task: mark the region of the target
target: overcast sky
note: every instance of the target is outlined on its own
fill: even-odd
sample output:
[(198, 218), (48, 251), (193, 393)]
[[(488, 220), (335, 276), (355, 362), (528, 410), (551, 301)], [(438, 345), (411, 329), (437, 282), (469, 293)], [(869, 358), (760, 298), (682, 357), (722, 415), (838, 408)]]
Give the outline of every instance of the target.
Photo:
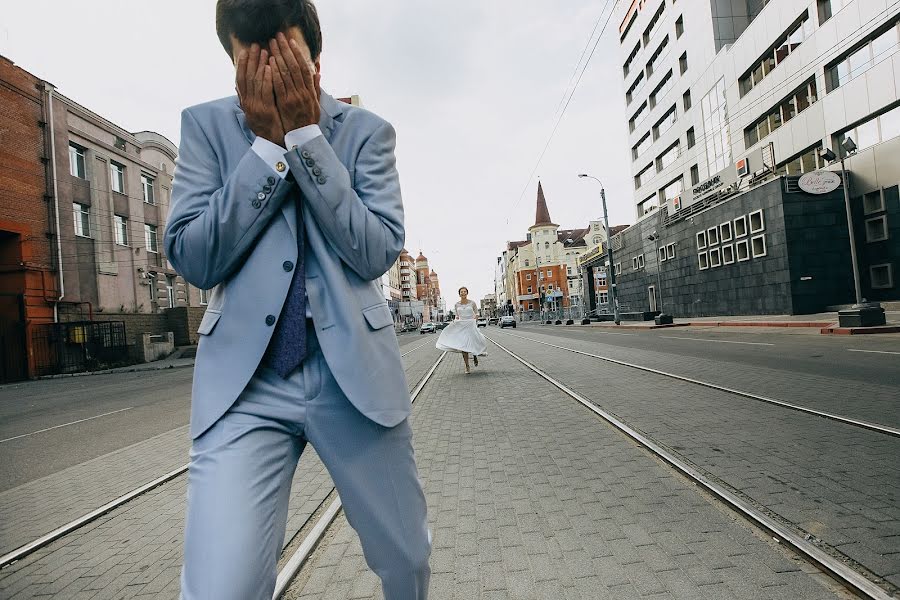
[[(466, 284), (477, 299), (493, 290), (494, 263), (508, 240), (523, 239), (534, 219), (537, 179), (528, 179), (554, 124), (556, 111), (591, 31), (607, 4), (605, 0), (455, 0), (318, 0), (324, 38), (322, 88), (336, 96), (359, 94), (365, 107), (392, 121), (398, 132), (398, 159), (406, 213), (407, 249), (415, 256), (421, 249), (439, 275), (446, 300), (452, 305), (457, 287)], [(74, 2), (31, 0), (24, 2), (5, 1), (0, 26), (0, 53), (30, 72), (56, 85), (60, 92), (130, 131), (155, 130), (178, 144), (181, 108), (233, 93), (233, 66), (217, 41), (214, 25), (214, 0), (81, 0)], [(619, 48), (613, 17), (536, 175), (542, 178), (552, 219), (565, 228), (580, 227), (601, 214), (598, 184), (575, 176), (585, 170), (604, 180), (613, 224), (632, 223), (634, 215)]]

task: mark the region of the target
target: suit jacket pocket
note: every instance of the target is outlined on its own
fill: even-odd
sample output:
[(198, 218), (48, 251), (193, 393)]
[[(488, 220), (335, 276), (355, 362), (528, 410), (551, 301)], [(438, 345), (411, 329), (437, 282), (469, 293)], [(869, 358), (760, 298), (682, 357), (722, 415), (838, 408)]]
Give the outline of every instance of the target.
[(393, 324), (393, 319), (389, 308), (387, 304), (379, 304), (362, 310), (363, 314), (370, 327), (374, 330), (381, 329)]
[(203, 316), (199, 327), (197, 333), (201, 335), (209, 335), (213, 330), (221, 316), (221, 312), (213, 310), (207, 309)]

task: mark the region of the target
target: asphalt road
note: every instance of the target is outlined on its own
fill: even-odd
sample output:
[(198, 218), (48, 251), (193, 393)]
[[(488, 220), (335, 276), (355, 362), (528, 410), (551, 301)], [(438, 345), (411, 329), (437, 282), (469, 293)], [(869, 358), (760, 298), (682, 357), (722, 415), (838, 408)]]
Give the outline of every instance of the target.
[[(190, 416), (190, 397), (193, 369), (183, 368), (158, 371), (107, 374), (34, 381), (0, 387), (0, 492), (180, 427), (187, 427)], [(426, 337), (418, 334), (405, 334), (398, 338), (403, 352), (426, 342)]]

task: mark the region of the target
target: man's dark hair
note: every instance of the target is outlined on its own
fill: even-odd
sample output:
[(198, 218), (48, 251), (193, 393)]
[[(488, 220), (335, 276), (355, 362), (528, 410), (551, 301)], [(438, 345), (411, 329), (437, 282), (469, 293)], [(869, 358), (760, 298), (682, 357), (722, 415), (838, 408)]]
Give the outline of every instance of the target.
[(229, 56), (234, 55), (230, 35), (234, 34), (237, 39), (246, 44), (258, 43), (264, 46), (280, 32), (295, 26), (299, 28), (309, 48), (313, 61), (320, 56), (322, 48), (322, 37), (319, 19), (316, 8), (311, 0), (218, 0), (216, 8), (216, 30), (221, 43)]

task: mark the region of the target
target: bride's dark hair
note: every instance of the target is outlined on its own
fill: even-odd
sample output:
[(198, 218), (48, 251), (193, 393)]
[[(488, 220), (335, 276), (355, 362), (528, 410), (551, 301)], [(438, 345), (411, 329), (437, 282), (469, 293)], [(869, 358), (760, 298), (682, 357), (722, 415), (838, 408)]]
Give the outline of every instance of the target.
[(468, 293), (468, 288), (464, 286), (463, 286), (459, 288), (458, 293), (461, 293), (464, 288)]

